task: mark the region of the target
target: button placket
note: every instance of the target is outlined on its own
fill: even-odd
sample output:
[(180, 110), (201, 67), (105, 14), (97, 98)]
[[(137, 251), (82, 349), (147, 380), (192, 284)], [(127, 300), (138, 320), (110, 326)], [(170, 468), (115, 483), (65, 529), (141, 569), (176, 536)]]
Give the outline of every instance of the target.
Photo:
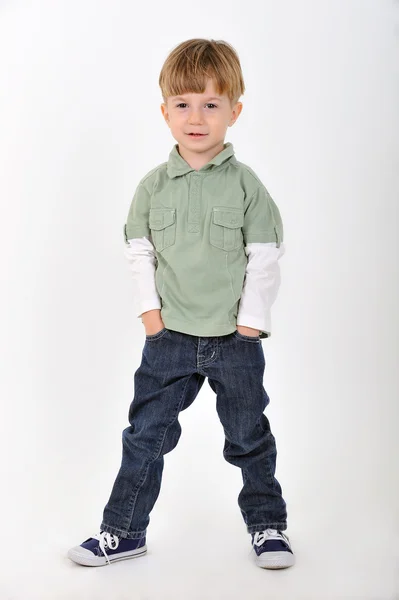
[(188, 233), (200, 233), (200, 219), (201, 207), (200, 203), (201, 189), (201, 177), (195, 173), (191, 176), (189, 197), (188, 216)]

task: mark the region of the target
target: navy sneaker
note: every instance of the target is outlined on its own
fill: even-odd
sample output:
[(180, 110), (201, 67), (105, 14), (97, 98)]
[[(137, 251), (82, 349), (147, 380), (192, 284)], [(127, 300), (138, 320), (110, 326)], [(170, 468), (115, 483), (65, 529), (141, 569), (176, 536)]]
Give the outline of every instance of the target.
[(132, 539), (120, 538), (113, 534), (101, 530), (100, 533), (89, 538), (79, 546), (76, 546), (68, 550), (67, 556), (73, 561), (79, 564), (87, 566), (100, 566), (121, 560), (135, 558), (144, 555), (147, 551), (146, 542), (146, 538), (136, 539)]
[(269, 528), (252, 534), (252, 544), (255, 555), (255, 561), (256, 565), (262, 568), (275, 569), (286, 568), (295, 564), (295, 557), (290, 545), (289, 538), (281, 531)]

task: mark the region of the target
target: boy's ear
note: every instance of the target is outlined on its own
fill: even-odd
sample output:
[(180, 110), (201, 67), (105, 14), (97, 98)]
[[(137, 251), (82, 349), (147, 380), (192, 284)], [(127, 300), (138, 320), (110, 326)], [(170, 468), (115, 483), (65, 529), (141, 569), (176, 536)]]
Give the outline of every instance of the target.
[(232, 114), (229, 126), (232, 126), (235, 122), (240, 114), (242, 110), (243, 106), (242, 102), (238, 102), (233, 106), (232, 110)]
[(166, 122), (169, 124), (169, 117), (167, 109), (167, 107), (166, 103), (162, 103), (160, 106), (162, 114)]

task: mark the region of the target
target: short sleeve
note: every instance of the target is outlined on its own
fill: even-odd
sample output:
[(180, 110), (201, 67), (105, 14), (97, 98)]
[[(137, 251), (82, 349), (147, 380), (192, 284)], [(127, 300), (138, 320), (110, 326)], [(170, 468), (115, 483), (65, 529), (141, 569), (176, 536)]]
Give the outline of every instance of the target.
[(140, 183), (137, 188), (130, 206), (126, 222), (124, 226), (124, 236), (125, 242), (127, 245), (129, 239), (138, 238), (150, 235), (149, 223), (150, 195), (142, 183)]
[(267, 190), (264, 185), (260, 185), (251, 197), (245, 201), (244, 208), (244, 219), (243, 232), (245, 245), (252, 242), (275, 242), (278, 248), (283, 240), (283, 225), (279, 209)]

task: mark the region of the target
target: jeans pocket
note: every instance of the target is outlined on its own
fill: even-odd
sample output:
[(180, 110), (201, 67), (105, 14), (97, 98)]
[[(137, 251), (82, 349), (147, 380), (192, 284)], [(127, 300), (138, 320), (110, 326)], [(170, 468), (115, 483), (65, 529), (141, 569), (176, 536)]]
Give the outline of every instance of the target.
[(168, 331), (166, 327), (163, 327), (161, 330), (154, 334), (146, 334), (146, 341), (154, 341), (159, 339), (163, 337), (167, 331)]
[(257, 336), (248, 336), (239, 332), (237, 329), (233, 334), (238, 339), (245, 342), (261, 343), (261, 339), (259, 335)]

